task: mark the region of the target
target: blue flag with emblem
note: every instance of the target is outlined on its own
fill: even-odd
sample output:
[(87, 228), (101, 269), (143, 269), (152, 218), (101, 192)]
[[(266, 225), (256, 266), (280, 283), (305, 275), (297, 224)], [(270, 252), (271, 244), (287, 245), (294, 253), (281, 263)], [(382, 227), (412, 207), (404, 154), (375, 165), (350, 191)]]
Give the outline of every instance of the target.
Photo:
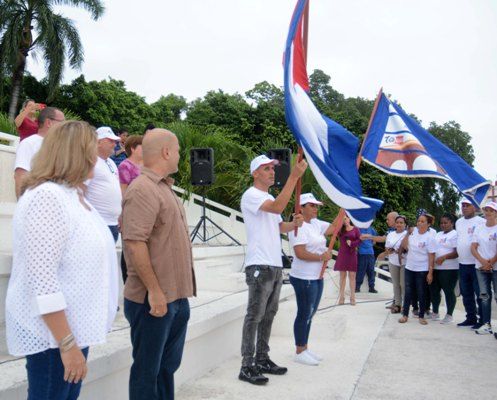
[(364, 143), (362, 156), (363, 160), (389, 174), (406, 177), (431, 177), (444, 179), (454, 184), (462, 194), (476, 205), (481, 206), (491, 183), (480, 175), (458, 155), (438, 140), (422, 127), (397, 104), (392, 102), (382, 93), (371, 126), (369, 133)]

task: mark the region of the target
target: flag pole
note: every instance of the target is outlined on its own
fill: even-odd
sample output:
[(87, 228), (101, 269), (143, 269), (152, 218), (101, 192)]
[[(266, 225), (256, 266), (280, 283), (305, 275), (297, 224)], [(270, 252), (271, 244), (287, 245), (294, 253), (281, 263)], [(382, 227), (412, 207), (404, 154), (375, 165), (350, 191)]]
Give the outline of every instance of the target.
[[(376, 98), (372, 112), (369, 120), (367, 129), (362, 142), (356, 161), (357, 169), (359, 169), (361, 161), (365, 143), (370, 131), (372, 122), (376, 114), (379, 102), (382, 95), (382, 89), (381, 87)], [(345, 209), (341, 208), (335, 219), (332, 224), (335, 228), (328, 247), (328, 251), (332, 251), (337, 238), (338, 234), (342, 228), (343, 224), (343, 220), (345, 216)], [(320, 275), (320, 279), (322, 279), (328, 263), (327, 261), (323, 261)]]
[[(307, 68), (308, 31), (309, 19), (309, 0), (308, 0), (305, 7), (304, 11), (303, 20), (303, 39), (304, 61)], [(295, 214), (301, 213), (300, 197), (302, 189), (302, 177), (300, 177), (297, 182), (295, 189)], [(300, 146), (298, 146), (298, 150), (297, 163), (303, 160), (303, 148)], [(297, 236), (298, 234), (298, 227), (294, 227), (294, 235)]]

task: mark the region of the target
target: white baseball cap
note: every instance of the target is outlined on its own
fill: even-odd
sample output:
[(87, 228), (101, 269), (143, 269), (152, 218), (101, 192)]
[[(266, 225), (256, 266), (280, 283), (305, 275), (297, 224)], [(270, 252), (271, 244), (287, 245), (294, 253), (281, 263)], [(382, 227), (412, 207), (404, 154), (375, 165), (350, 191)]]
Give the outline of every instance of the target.
[(270, 164), (276, 165), (280, 163), (278, 160), (268, 158), (266, 155), (261, 155), (257, 157), (256, 157), (251, 161), (250, 166), (250, 170), (251, 176), (260, 166)]
[(461, 202), (461, 206), (463, 204), (468, 204), (473, 205), (473, 203), (469, 200), (467, 198), (463, 198)]
[(311, 193), (305, 193), (300, 195), (300, 203), (302, 206), (308, 203), (319, 205), (323, 205), (323, 203), (317, 200), (313, 194)]
[(96, 131), (98, 136), (98, 140), (99, 140), (107, 138), (116, 141), (121, 141), (120, 137), (115, 135), (111, 128), (106, 126), (105, 126), (98, 128)]
[(488, 208), (490, 208), (494, 210), (495, 211), (497, 211), (497, 203), (492, 201), (488, 201), (490, 202), (487, 202), (483, 208), (483, 209)]

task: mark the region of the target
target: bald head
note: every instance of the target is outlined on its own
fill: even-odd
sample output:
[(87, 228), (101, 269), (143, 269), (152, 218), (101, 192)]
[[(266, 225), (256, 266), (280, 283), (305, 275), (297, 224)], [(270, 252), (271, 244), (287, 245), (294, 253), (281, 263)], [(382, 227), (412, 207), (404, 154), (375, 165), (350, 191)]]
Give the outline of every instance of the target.
[(170, 131), (165, 129), (156, 128), (148, 131), (145, 135), (142, 142), (143, 162), (145, 167), (155, 169), (163, 169), (167, 174), (176, 172), (179, 159), (179, 149), (178, 140), (175, 134)]
[(393, 228), (395, 225), (395, 220), (398, 216), (399, 215), (397, 212), (393, 211), (389, 213), (388, 212), (386, 219), (387, 225), (391, 228)]

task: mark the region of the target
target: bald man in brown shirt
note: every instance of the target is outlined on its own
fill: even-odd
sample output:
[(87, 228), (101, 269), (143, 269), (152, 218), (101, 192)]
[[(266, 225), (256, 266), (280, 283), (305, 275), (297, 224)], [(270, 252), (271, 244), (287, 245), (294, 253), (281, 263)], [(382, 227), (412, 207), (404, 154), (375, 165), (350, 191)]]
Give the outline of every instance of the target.
[(133, 362), (130, 373), (129, 400), (174, 399), (174, 373), (180, 366), (190, 312), (188, 297), (196, 295), (196, 289), (191, 246), (185, 212), (181, 202), (172, 189), (173, 180), (168, 176), (178, 171), (179, 145), (178, 140), (172, 132), (162, 129), (154, 129), (147, 132), (142, 143), (144, 167), (140, 176), (132, 182), (125, 193), (123, 201), (123, 228), (124, 250), (128, 271), (128, 276), (124, 290), (124, 313), (130, 324), (133, 349)]

